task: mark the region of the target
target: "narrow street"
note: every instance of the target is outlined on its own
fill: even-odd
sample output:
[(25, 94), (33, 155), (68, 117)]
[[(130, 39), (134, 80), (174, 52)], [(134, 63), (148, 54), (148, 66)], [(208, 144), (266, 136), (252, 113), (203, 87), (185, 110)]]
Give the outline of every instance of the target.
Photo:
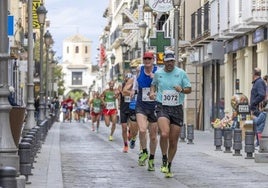
[[(33, 171), (33, 176), (29, 176), (32, 184), (25, 186), (34, 188), (51, 187), (59, 188), (61, 185), (56, 186), (51, 179), (62, 175), (62, 184), (64, 188), (86, 188), (103, 187), (107, 188), (122, 187), (139, 188), (146, 187), (150, 188), (163, 187), (179, 187), (200, 188), (243, 187), (250, 187), (268, 188), (268, 168), (267, 164), (255, 163), (254, 159), (245, 159), (245, 153), (242, 151), (243, 156), (234, 156), (230, 153), (225, 153), (222, 151), (214, 151), (213, 140), (213, 132), (207, 132), (195, 131), (195, 137), (194, 144), (189, 144), (180, 142), (177, 156), (173, 163), (174, 178), (166, 179), (160, 171), (161, 161), (161, 155), (159, 145), (157, 149), (155, 162), (156, 172), (149, 172), (146, 167), (141, 167), (137, 165), (139, 147), (138, 142), (135, 148), (127, 153), (122, 153), (121, 127), (118, 124), (114, 137), (114, 141), (108, 141), (108, 136), (109, 130), (102, 121), (99, 133), (91, 131), (89, 123), (84, 124), (76, 123), (55, 123), (49, 132), (45, 143), (37, 160), (36, 167)], [(51, 163), (55, 163), (54, 158), (48, 155), (56, 155), (55, 152), (57, 133), (59, 141), (59, 156), (61, 168), (57, 169), (57, 165), (51, 165)], [(43, 158), (47, 155), (49, 160), (50, 165), (42, 163)], [(54, 143), (47, 146), (51, 139), (54, 139)]]

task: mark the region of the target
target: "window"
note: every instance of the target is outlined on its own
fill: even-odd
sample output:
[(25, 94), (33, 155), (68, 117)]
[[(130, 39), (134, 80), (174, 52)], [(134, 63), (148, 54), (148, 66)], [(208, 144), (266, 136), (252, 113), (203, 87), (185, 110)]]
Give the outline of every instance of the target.
[(79, 47), (77, 45), (75, 48), (75, 53), (79, 53)]
[(89, 53), (88, 52), (88, 49), (86, 45), (85, 47), (85, 54)]
[(82, 85), (82, 72), (72, 72), (72, 85)]
[(69, 54), (69, 46), (67, 46), (67, 54)]

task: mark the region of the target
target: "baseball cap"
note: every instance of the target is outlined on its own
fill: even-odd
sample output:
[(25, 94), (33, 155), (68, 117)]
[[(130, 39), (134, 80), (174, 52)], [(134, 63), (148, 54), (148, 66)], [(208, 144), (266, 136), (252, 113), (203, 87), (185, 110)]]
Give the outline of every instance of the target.
[(175, 59), (175, 53), (173, 51), (169, 50), (167, 50), (166, 52), (165, 50), (164, 57), (164, 61), (176, 60)]
[(145, 58), (152, 58), (150, 59), (154, 58), (154, 54), (151, 52), (145, 52), (143, 56), (143, 60)]

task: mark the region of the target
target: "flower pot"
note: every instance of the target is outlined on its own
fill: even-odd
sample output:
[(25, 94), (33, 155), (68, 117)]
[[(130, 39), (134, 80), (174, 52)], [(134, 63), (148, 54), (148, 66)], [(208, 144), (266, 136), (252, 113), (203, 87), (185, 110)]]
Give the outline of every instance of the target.
[(15, 106), (13, 106), (9, 113), (10, 123), (11, 132), (14, 140), (15, 145), (18, 147), (19, 142), (21, 135), (23, 124), (25, 116), (25, 107)]

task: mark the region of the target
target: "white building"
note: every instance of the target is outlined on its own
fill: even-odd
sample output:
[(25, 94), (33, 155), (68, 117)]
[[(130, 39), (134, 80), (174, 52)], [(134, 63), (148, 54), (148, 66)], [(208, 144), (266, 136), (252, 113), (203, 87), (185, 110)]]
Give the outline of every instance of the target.
[(64, 85), (65, 89), (64, 96), (68, 95), (69, 92), (74, 91), (82, 91), (89, 94), (89, 89), (95, 82), (96, 75), (92, 72), (91, 51), (91, 43), (90, 39), (78, 34), (70, 37), (64, 40), (63, 45), (63, 61), (61, 65), (63, 69), (62, 70), (64, 77)]

